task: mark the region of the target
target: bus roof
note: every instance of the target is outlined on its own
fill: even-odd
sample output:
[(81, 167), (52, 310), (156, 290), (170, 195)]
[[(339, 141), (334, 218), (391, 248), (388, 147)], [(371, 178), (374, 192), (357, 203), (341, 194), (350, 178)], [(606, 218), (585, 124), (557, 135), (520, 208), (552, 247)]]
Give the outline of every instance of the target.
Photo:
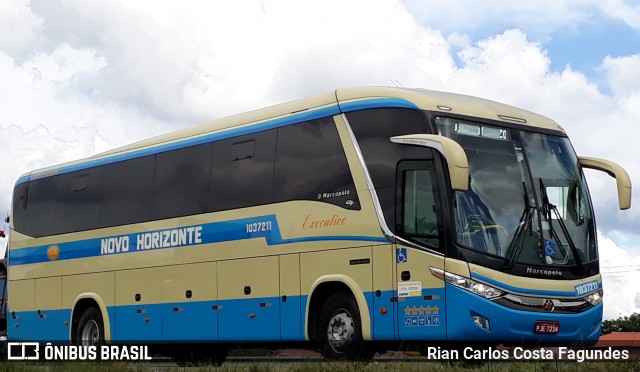
[(564, 133), (563, 129), (554, 121), (541, 115), (511, 106), (480, 98), (458, 94), (419, 89), (383, 87), (359, 87), (357, 88), (345, 88), (224, 118), (208, 123), (195, 126), (153, 137), (82, 159), (37, 170), (22, 175), (15, 184), (19, 184), (29, 180), (115, 162), (128, 158), (142, 156), (205, 142), (213, 139), (230, 137), (270, 128), (366, 108), (385, 107), (401, 107), (477, 117), (530, 127), (534, 129), (552, 130)]

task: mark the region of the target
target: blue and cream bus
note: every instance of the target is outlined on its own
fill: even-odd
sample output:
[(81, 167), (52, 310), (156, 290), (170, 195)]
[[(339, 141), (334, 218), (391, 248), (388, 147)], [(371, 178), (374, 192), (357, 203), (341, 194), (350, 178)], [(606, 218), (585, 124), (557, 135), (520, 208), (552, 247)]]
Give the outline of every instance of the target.
[(327, 359), (367, 359), (374, 351), (407, 344), (488, 343), (593, 343), (599, 336), (602, 317), (602, 282), (599, 268), (596, 224), (583, 168), (602, 170), (616, 178), (620, 209), (630, 208), (631, 183), (625, 170), (611, 161), (577, 156), (563, 128), (546, 117), (492, 101), (455, 94), (398, 88), (347, 88), (155, 137), (84, 159), (26, 173), (15, 184), (10, 225), (8, 330), (11, 341), (69, 342), (80, 345), (145, 343), (173, 345), (175, 350), (189, 350), (191, 354), (224, 360), (228, 346), (240, 343), (304, 343), (318, 347)]

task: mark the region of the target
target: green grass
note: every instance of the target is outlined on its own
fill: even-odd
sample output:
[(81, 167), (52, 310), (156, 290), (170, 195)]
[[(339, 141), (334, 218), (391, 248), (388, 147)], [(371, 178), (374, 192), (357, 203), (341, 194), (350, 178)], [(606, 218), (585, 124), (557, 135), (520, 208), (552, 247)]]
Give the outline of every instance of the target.
[(78, 362), (44, 363), (0, 362), (0, 372), (21, 372), (25, 371), (52, 372), (64, 371), (79, 372), (89, 371), (104, 372), (177, 372), (181, 371), (214, 372), (274, 372), (287, 371), (316, 372), (320, 371), (343, 372), (387, 372), (440, 371), (444, 372), (457, 371), (471, 372), (475, 371), (498, 372), (506, 371), (525, 372), (575, 372), (640, 371), (640, 362), (632, 362), (525, 362), (493, 362), (478, 366), (469, 366), (456, 363), (451, 364), (436, 362), (383, 362), (361, 363), (336, 363), (322, 362), (300, 363), (231, 363), (218, 367), (209, 366), (191, 367), (162, 366), (139, 363), (113, 362)]

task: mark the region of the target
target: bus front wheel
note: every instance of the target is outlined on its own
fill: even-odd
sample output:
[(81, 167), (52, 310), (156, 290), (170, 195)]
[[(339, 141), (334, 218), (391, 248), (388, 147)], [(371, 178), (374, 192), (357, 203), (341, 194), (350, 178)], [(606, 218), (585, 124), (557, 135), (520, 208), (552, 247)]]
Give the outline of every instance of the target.
[(76, 341), (79, 346), (98, 346), (104, 344), (104, 328), (102, 315), (100, 311), (94, 307), (92, 307), (85, 310), (79, 321), (76, 336)]
[(319, 326), (317, 334), (319, 339), (319, 344), (321, 353), (325, 358), (333, 360), (368, 360), (372, 358), (374, 353), (371, 345), (364, 341), (362, 335), (362, 329), (359, 309), (355, 299), (351, 294), (340, 292), (331, 296), (322, 307), (319, 318)]

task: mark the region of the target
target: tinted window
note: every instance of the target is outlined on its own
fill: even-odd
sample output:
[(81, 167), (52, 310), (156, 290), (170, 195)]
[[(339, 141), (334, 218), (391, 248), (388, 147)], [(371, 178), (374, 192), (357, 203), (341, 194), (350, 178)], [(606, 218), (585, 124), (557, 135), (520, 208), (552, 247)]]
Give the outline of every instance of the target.
[(156, 155), (153, 198), (151, 213), (151, 219), (154, 220), (195, 214), (206, 213), (209, 195), (209, 185), (211, 170), (212, 143), (174, 150)]
[(28, 218), (27, 211), (26, 206), (27, 208), (28, 187), (28, 183), (22, 183), (14, 186), (13, 196), (12, 215), (11, 217), (15, 230), (22, 233), (27, 235), (31, 235), (27, 229), (27, 224)]
[(104, 165), (104, 188), (100, 224), (104, 227), (148, 221), (150, 217), (155, 154), (112, 164)]
[(26, 196), (26, 207), (24, 210), (24, 218), (23, 223), (24, 231), (27, 235), (39, 237), (40, 236), (50, 235), (55, 233), (53, 221), (55, 221), (55, 201), (58, 188), (58, 183), (59, 175), (50, 177), (29, 181), (27, 190), (23, 190)]
[(437, 214), (439, 210), (437, 199), (437, 190), (435, 172), (431, 169), (413, 169), (425, 165), (414, 162), (406, 162), (398, 168), (398, 182), (401, 187), (399, 191), (401, 198), (398, 210), (398, 217), (402, 235), (407, 238), (436, 248), (440, 248), (439, 239), (439, 231)]
[(414, 110), (404, 109), (386, 108), (356, 111), (348, 113), (347, 118), (363, 155), (379, 199), (387, 225), (391, 230), (395, 232), (395, 214), (396, 168), (401, 159), (411, 159), (415, 160), (432, 158), (432, 151), (424, 147), (395, 144), (390, 141), (390, 137), (409, 134), (428, 133), (428, 128), (422, 113)]
[(232, 138), (219, 141), (213, 144), (213, 168), (211, 180), (211, 197), (209, 201), (209, 210), (216, 211), (253, 206), (271, 203), (273, 191), (273, 176), (276, 136), (276, 129)]
[(56, 218), (52, 222), (55, 226), (55, 231), (59, 233), (63, 233), (97, 228), (99, 226), (100, 212), (100, 206), (102, 197), (103, 167), (98, 167), (60, 175), (58, 187), (58, 198), (56, 208)]
[(290, 200), (310, 200), (326, 202), (350, 209), (360, 209), (359, 202), (347, 161), (336, 127), (332, 118), (324, 118), (317, 120), (278, 128), (277, 148), (275, 174), (274, 202), (280, 202)]

